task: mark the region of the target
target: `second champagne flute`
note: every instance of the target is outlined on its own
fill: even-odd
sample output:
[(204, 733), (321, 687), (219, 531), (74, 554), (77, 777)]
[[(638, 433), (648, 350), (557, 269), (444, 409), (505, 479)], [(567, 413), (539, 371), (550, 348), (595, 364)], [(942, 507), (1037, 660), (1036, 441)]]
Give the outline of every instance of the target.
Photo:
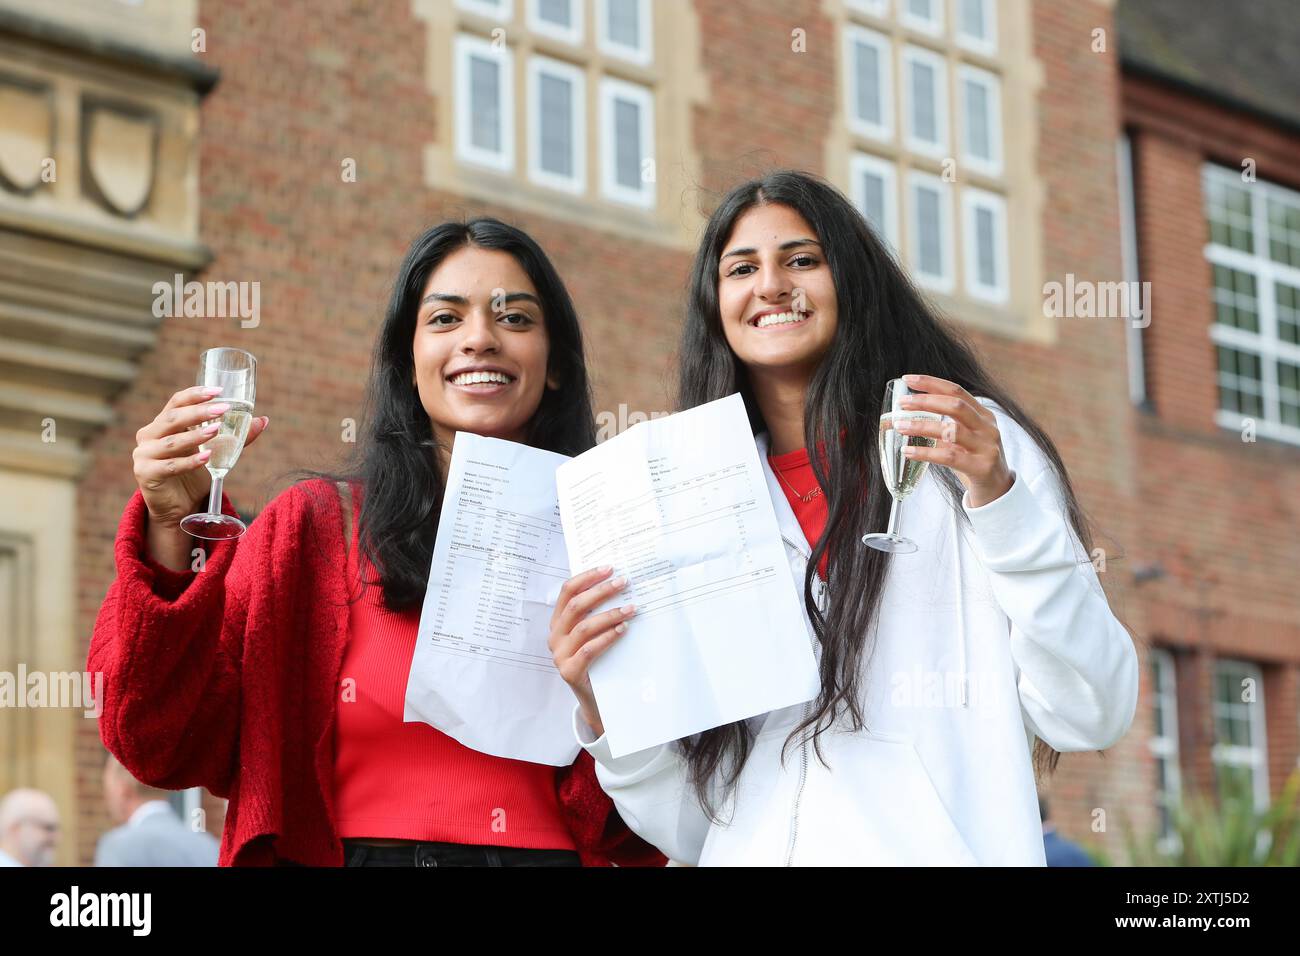
[(875, 549), (891, 553), (912, 553), (918, 549), (915, 542), (898, 534), (898, 514), (900, 502), (914, 491), (927, 470), (929, 462), (907, 457), (902, 450), (910, 445), (930, 447), (936, 446), (936, 439), (926, 436), (902, 434), (895, 429), (896, 423), (906, 419), (941, 421), (943, 416), (930, 412), (900, 408), (901, 401), (914, 393), (902, 379), (893, 379), (887, 383), (879, 421), (878, 446), (883, 476), (892, 500), (887, 532), (865, 534), (862, 539), (863, 543)]

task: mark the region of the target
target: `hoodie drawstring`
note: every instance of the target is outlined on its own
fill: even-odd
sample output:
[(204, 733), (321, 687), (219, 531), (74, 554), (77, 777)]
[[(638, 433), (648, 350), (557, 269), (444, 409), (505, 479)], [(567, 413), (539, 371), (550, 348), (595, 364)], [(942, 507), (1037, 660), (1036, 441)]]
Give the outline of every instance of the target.
[(969, 706), (966, 665), (966, 638), (965, 619), (963, 602), (962, 543), (956, 510), (949, 509), (952, 523), (956, 570), (956, 606), (958, 622), (958, 635), (960, 704), (964, 708)]

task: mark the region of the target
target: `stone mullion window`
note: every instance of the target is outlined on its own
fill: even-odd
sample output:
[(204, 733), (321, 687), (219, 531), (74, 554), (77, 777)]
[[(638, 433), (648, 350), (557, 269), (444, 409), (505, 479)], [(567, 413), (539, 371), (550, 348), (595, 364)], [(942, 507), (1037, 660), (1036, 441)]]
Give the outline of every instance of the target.
[(426, 181), (429, 187), (650, 240), (688, 247), (694, 237), (671, 199), (698, 174), (690, 142), (691, 104), (703, 98), (693, 5), (687, 0), (462, 0), (451, 3), (416, 0), (416, 13), (428, 23), (431, 86), (439, 101), (438, 141), (426, 147)]
[(1049, 340), (1055, 332), (1042, 310), (1040, 192), (1034, 165), (1034, 92), (1022, 77), (1032, 69), (1028, 3), (1018, 0), (824, 0), (841, 31), (839, 81), (841, 117), (828, 142), (828, 169), (919, 283), (945, 311), (976, 326), (1007, 335)]

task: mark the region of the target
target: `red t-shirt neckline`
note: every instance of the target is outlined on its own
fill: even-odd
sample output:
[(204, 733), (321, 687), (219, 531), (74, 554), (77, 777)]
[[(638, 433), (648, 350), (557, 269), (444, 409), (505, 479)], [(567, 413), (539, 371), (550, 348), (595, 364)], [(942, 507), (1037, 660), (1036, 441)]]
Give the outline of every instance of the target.
[[(828, 515), (828, 502), (824, 491), (806, 502), (801, 497), (820, 487), (812, 468), (810, 458), (806, 447), (778, 455), (769, 455), (767, 459), (778, 476), (778, 481), (811, 548), (815, 548), (824, 530)], [(824, 582), (828, 576), (828, 552), (821, 557), (817, 571)], [(825, 466), (824, 443), (819, 443), (818, 447)]]

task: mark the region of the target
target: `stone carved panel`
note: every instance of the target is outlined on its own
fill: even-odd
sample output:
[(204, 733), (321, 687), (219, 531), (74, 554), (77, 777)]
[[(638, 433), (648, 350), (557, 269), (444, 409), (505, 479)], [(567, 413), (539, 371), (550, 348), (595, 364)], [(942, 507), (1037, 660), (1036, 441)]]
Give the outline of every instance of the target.
[[(160, 318), (152, 312), (154, 281), (180, 273), (189, 278), (212, 258), (198, 236), (198, 104), (216, 82), (217, 72), (197, 58), (126, 44), (110, 48), (92, 30), (16, 14), (6, 0), (0, 0), (0, 474), (10, 471), (76, 479), (89, 463), (85, 443), (113, 417), (113, 399), (134, 377), (136, 361), (152, 346)], [(58, 441), (46, 433), (57, 423)]]
[(103, 101), (88, 97), (82, 100), (81, 129), (83, 192), (112, 212), (130, 219), (145, 208), (151, 194), (156, 172), (159, 136), (159, 120), (156, 113), (129, 103)]
[(46, 161), (55, 154), (55, 115), (52, 89), (47, 85), (10, 74), (0, 73), (0, 115), (5, 119), (0, 125), (0, 188), (22, 195), (30, 194), (40, 187)]
[[(33, 586), (34, 563), (32, 542), (29, 537), (0, 527), (0, 669), (15, 675), (20, 663), (32, 666)], [(0, 715), (0, 793), (21, 785), (29, 785), (33, 775), (32, 759), (34, 730), (32, 712), (25, 708), (3, 708)]]

